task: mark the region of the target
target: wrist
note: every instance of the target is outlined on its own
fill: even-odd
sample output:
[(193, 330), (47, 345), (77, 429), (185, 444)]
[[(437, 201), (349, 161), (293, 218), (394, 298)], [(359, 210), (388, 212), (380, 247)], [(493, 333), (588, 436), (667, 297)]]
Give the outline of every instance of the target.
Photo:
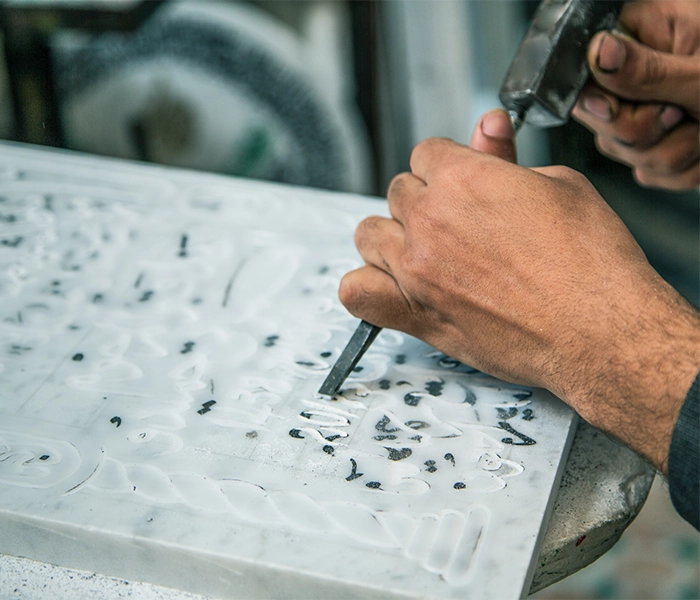
[(562, 386), (561, 395), (588, 422), (621, 440), (666, 474), (668, 453), (675, 423), (688, 391), (700, 369), (700, 314), (669, 286), (662, 281), (656, 291), (632, 305), (637, 311), (626, 305), (624, 315), (617, 311), (620, 307), (611, 306), (615, 319), (600, 318), (599, 335), (585, 341), (586, 349), (579, 356), (567, 385)]

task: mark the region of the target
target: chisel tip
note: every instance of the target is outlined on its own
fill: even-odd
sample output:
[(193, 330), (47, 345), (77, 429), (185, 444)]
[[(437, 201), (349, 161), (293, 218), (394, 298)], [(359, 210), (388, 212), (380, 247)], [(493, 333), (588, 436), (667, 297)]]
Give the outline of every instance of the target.
[(347, 378), (381, 330), (381, 328), (362, 320), (356, 330), (318, 391), (319, 394), (331, 397), (335, 396)]

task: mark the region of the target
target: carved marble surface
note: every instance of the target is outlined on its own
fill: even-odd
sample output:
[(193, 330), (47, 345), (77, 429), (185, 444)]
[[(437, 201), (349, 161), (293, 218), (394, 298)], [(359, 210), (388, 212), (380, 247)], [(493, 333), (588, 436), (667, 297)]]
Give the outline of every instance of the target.
[(340, 276), (361, 263), (352, 243), (353, 228), (367, 214), (387, 214), (384, 204), (374, 199), (247, 181), (2, 144), (0, 159), (0, 552), (221, 597), (366, 597), (504, 598), (521, 596), (528, 590), (539, 539), (568, 449), (573, 413), (546, 393), (500, 382), (457, 362), (402, 334), (385, 329), (334, 400), (315, 393), (357, 323), (335, 297)]

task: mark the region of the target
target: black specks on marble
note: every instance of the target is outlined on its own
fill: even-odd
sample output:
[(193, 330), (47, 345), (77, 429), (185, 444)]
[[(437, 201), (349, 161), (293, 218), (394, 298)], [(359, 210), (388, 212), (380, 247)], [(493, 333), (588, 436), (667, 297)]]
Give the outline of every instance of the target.
[(33, 347), (18, 345), (20, 344), (12, 344), (8, 353), (14, 355), (21, 356), (25, 352), (31, 351)]
[(267, 336), (267, 337), (263, 345), (266, 347), (271, 347), (275, 346), (276, 343), (279, 338), (279, 335), (274, 334), (274, 335)]
[(498, 418), (502, 420), (507, 420), (517, 416), (519, 410), (515, 407), (510, 407), (507, 411), (503, 408), (497, 407), (496, 409)]
[(404, 380), (399, 380), (396, 385), (398, 386), (411, 385), (413, 385), (409, 382)]
[(377, 435), (372, 438), (377, 441), (390, 440), (396, 440), (398, 436), (391, 434), (384, 434), (380, 435)]
[(470, 406), (474, 406), (477, 400), (477, 396), (476, 395), (471, 389), (467, 388), (465, 388), (465, 397), (462, 403), (466, 403), (472, 405)]
[(39, 460), (44, 461), (48, 460), (50, 457), (50, 455), (45, 454), (41, 456), (40, 455)]
[(247, 258), (244, 258), (236, 267), (229, 279), (225, 288), (223, 297), (222, 302), (222, 307), (225, 308), (227, 307), (230, 296), (235, 280), (246, 264), (248, 260)]
[(302, 411), (303, 412), (299, 413), (301, 417), (308, 419), (311, 419), (312, 415), (312, 414), (308, 412)]
[(134, 288), (138, 289), (140, 286), (142, 282), (145, 275), (143, 272), (141, 272), (136, 279), (134, 284)]
[(99, 293), (98, 293), (94, 295), (92, 300), (94, 304), (99, 304), (103, 302), (104, 298), (103, 294)]
[(522, 419), (528, 421), (530, 421), (534, 419), (534, 414), (532, 409), (527, 408), (523, 410), (523, 414)]
[(195, 342), (191, 341), (187, 341), (186, 343), (185, 341), (183, 348), (180, 352), (182, 354), (186, 354), (192, 351), (193, 347), (195, 346)]
[(532, 391), (528, 390), (522, 390), (515, 393), (514, 392), (513, 397), (520, 401), (523, 401), (529, 399), (532, 395)]
[(412, 392), (408, 392), (404, 397), (404, 401), (406, 405), (416, 407), (420, 402), (421, 396), (416, 394)]
[(80, 328), (79, 326), (75, 324), (72, 324), (67, 327), (70, 330), (79, 330)]
[(308, 361), (295, 361), (297, 365), (301, 366), (312, 367), (317, 366), (315, 363)]
[(323, 351), (325, 352), (321, 352), (320, 355), (323, 358), (328, 358), (332, 356), (332, 353), (329, 351)]
[(78, 362), (83, 360), (84, 356), (82, 353), (77, 353), (72, 356), (72, 360)]
[(364, 367), (362, 366), (356, 366), (353, 370), (352, 372), (358, 373), (364, 370)]
[(417, 435), (409, 437), (409, 440), (419, 442), (421, 442), (422, 438), (422, 436), (418, 434)]
[(188, 255), (187, 250), (188, 236), (187, 234), (183, 234), (180, 240), (180, 244), (178, 256), (182, 258), (186, 258)]
[(12, 214), (0, 214), (0, 222), (3, 223), (12, 223), (16, 222), (17, 218), (16, 215)]
[(154, 293), (152, 290), (146, 290), (139, 299), (139, 302), (145, 302), (150, 300)]
[(321, 266), (318, 270), (318, 274), (323, 275), (328, 273), (330, 269), (329, 268), (328, 266), (324, 265), (325, 266)]
[(406, 360), (406, 355), (404, 354), (398, 354), (397, 356), (396, 354), (395, 360), (396, 364), (402, 365), (400, 364), (405, 364)]
[(399, 448), (385, 447), (385, 449), (389, 452), (388, 459), (394, 461), (399, 461), (407, 458), (411, 456), (412, 450), (406, 447), (398, 449)]
[(15, 236), (17, 237), (0, 239), (0, 245), (13, 248), (17, 248), (23, 241), (23, 236)]
[(335, 441), (335, 440), (340, 438), (341, 436), (337, 434), (333, 435), (330, 435), (325, 437), (324, 439), (330, 442)]
[(438, 470), (436, 466), (436, 461), (432, 460), (428, 460), (424, 462), (424, 464), (427, 472), (432, 473), (436, 472)]
[(110, 423), (115, 424), (116, 424), (117, 429), (121, 424), (122, 422), (122, 420), (119, 416), (115, 416), (110, 419)]
[(446, 453), (443, 458), (448, 461), (452, 463), (453, 466), (456, 466), (456, 464), (454, 456), (452, 453)]
[(214, 400), (210, 400), (202, 404), (202, 408), (196, 412), (199, 413), (197, 414), (203, 415), (211, 411), (211, 407), (217, 402)]
[(374, 489), (381, 489), (381, 482), (375, 481), (370, 481), (365, 484), (367, 488)]
[(258, 436), (259, 435), (257, 431), (255, 430), (250, 431), (246, 432), (246, 438), (251, 439), (256, 439)]
[(17, 322), (20, 324), (24, 323), (23, 322), (23, 318), (22, 313), (23, 312), (19, 311), (17, 313)]
[(304, 436), (301, 435), (301, 430), (296, 428), (294, 428), (289, 431), (289, 435), (294, 438), (299, 439), (304, 439)]
[(457, 490), (461, 490), (466, 488), (466, 484), (463, 482), (459, 481), (459, 482), (454, 483), (453, 488)]
[(414, 430), (418, 430), (428, 428), (432, 426), (428, 423), (420, 420), (410, 420), (404, 423), (406, 426)]
[(520, 442), (516, 442), (513, 438), (508, 437), (501, 439), (502, 443), (520, 446), (527, 446), (536, 444), (536, 441), (528, 436), (516, 430), (506, 421), (499, 421), (498, 424), (501, 428), (515, 436), (521, 440)]
[(386, 390), (390, 389), (391, 385), (391, 384), (390, 380), (386, 379), (384, 379), (379, 382), (379, 386), (381, 390)]
[(426, 391), (431, 395), (436, 397), (442, 395), (442, 391), (445, 383), (443, 380), (439, 379), (438, 380), (428, 381), (425, 386)]
[(386, 428), (390, 421), (390, 418), (385, 414), (375, 425), (375, 429), (384, 433), (393, 433), (399, 431), (399, 428), (396, 427), (392, 428)]
[(324, 445), (322, 449), (326, 454), (333, 455), (335, 450), (333, 446), (331, 445)]
[(193, 305), (197, 305), (202, 303), (204, 301), (200, 298), (198, 297), (194, 297), (191, 301)]
[(358, 472), (357, 469), (358, 466), (356, 460), (352, 458), (350, 458), (351, 466), (351, 473), (347, 478), (346, 476), (346, 481), (352, 481), (364, 475), (364, 473)]

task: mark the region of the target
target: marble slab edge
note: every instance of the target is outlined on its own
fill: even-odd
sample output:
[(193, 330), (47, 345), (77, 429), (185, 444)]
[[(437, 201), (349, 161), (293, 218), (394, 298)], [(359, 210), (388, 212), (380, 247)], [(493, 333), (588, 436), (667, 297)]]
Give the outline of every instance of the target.
[(311, 598), (344, 599), (406, 599), (410, 597), (369, 585), (361, 586), (354, 583), (304, 573), (260, 563), (203, 552), (193, 553), (185, 547), (172, 544), (165, 544), (149, 539), (94, 531), (95, 541), (88, 543), (71, 535), (73, 527), (37, 518), (19, 517), (0, 510), (0, 544), (4, 554), (51, 564), (56, 556), (61, 556), (61, 567), (93, 572), (130, 581), (144, 582), (215, 598), (249, 599), (254, 598), (285, 598), (302, 600)]

